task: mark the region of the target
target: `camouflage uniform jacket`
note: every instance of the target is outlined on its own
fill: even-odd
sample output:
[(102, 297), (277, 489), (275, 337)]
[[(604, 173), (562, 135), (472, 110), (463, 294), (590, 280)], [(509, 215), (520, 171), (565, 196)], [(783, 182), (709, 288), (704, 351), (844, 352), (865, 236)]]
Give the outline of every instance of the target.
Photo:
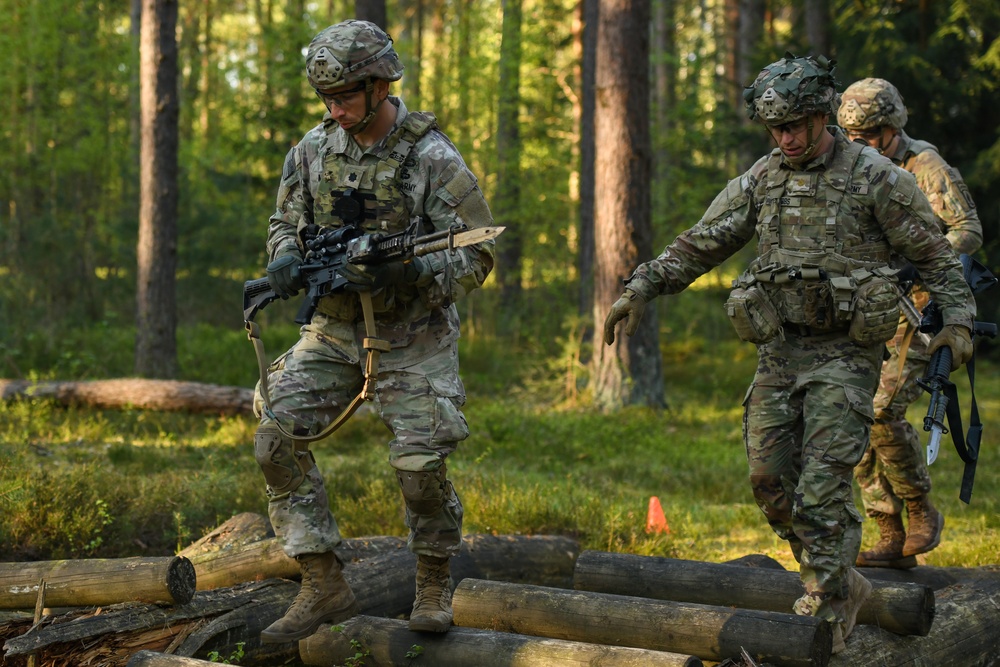
[(958, 171), (944, 160), (935, 146), (927, 142), (913, 139), (900, 129), (898, 147), (894, 155), (887, 155), (893, 162), (914, 175), (919, 188), (927, 198), (933, 211), (942, 224), (942, 231), (957, 254), (973, 254), (982, 246), (982, 228), (975, 205), (967, 187)]
[[(413, 218), (423, 219), (423, 233), (445, 230), (460, 222), (474, 228), (492, 224), (492, 217), (475, 177), (447, 136), (438, 130), (431, 114), (410, 114), (400, 98), (390, 97), (385, 101), (397, 107), (396, 122), (386, 137), (364, 151), (327, 113), (322, 123), (309, 131), (287, 155), (277, 198), (277, 210), (270, 218), (266, 247), (271, 259), (293, 250), (303, 254), (303, 233), (309, 226), (334, 227), (344, 224), (331, 212), (332, 188), (342, 186), (331, 179), (362, 177), (358, 189), (390, 194), (388, 202), (379, 200), (378, 218), (364, 224), (366, 231), (401, 232)], [(493, 267), (494, 241), (488, 241), (474, 246), (435, 253), (421, 258), (430, 271), (413, 286), (388, 287), (373, 293), (379, 337), (389, 340), (393, 350), (381, 356), (381, 369), (390, 370), (412, 365), (454, 342), (459, 337), (459, 320), (454, 301), (483, 284)], [(359, 301), (353, 292), (324, 297), (317, 309), (331, 321), (354, 327), (359, 352), (364, 329)], [(415, 126), (420, 128), (417, 134), (404, 132)]]
[[(837, 253), (857, 260), (886, 261), (890, 250), (914, 264), (942, 310), (945, 323), (971, 327), (976, 305), (963, 279), (961, 266), (942, 234), (925, 197), (918, 190), (913, 176), (870, 148), (851, 143), (839, 128), (829, 127), (835, 138), (832, 149), (798, 168), (785, 160), (778, 148), (756, 162), (746, 173), (728, 183), (695, 226), (679, 235), (658, 257), (639, 266), (627, 281), (627, 287), (647, 301), (659, 295), (677, 293), (748, 243), (757, 231), (761, 240), (779, 235), (778, 246), (821, 242), (824, 234), (836, 233)], [(760, 240), (752, 269), (773, 248)], [(798, 197), (795, 188), (801, 184), (810, 188), (811, 196)], [(797, 208), (800, 201), (808, 202), (808, 208)], [(776, 219), (781, 221), (780, 229), (774, 230)], [(832, 211), (828, 204), (839, 202)]]

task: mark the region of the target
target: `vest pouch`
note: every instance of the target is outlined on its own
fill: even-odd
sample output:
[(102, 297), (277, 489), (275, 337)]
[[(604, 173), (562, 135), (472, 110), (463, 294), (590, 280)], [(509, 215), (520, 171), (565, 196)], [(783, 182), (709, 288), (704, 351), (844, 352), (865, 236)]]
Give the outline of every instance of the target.
[(853, 274), (868, 274), (859, 283), (856, 293), (856, 300), (849, 330), (849, 337), (858, 344), (871, 345), (886, 342), (894, 337), (898, 324), (900, 313), (898, 302), (899, 294), (892, 279), (860, 269)]
[(756, 283), (745, 288), (738, 286), (733, 289), (725, 304), (726, 311), (738, 335), (741, 340), (759, 345), (770, 342), (778, 335), (782, 324), (777, 311), (768, 294), (760, 284)]
[(851, 276), (843, 276), (830, 279), (831, 300), (833, 305), (836, 321), (842, 323), (847, 323), (851, 322), (855, 308), (855, 301), (857, 286), (854, 280)]

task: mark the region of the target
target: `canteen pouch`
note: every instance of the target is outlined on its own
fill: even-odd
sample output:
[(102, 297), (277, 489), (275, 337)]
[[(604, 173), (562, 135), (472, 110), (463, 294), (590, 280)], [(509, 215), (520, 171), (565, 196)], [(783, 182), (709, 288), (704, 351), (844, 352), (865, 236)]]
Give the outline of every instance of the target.
[(892, 270), (879, 270), (873, 273), (865, 269), (859, 269), (851, 273), (858, 286), (855, 293), (855, 302), (849, 330), (849, 338), (862, 345), (884, 343), (893, 338), (898, 327), (900, 312), (898, 303), (899, 294), (893, 280), (894, 276), (885, 277), (889, 273), (896, 273)]
[(737, 285), (730, 294), (725, 304), (726, 311), (740, 339), (744, 341), (759, 345), (770, 342), (779, 334), (782, 322), (774, 305), (766, 291), (758, 282), (747, 287)]

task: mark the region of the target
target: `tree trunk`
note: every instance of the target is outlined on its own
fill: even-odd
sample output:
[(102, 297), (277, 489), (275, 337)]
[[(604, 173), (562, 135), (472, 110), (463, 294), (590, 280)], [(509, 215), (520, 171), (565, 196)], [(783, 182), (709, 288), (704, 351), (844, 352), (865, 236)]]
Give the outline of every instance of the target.
[(104, 605), (130, 601), (169, 604), (185, 604), (191, 600), (196, 588), (196, 570), (187, 558), (175, 557), (96, 559), (0, 563), (0, 609), (27, 609), (35, 606), (41, 583), (44, 582), (45, 605), (51, 607)]
[(141, 195), (137, 261), (137, 302), (135, 364), (136, 374), (143, 377), (173, 378), (177, 373), (176, 326), (177, 322), (176, 299), (178, 172), (178, 119), (179, 105), (177, 93), (178, 60), (176, 38), (177, 0), (144, 0), (141, 21), (141, 163), (140, 186)]
[[(577, 560), (574, 576), (574, 588), (581, 590), (711, 605), (733, 606), (741, 608), (790, 613), (794, 603), (804, 592), (798, 573), (688, 560), (588, 551), (584, 551)], [(874, 625), (895, 633), (905, 635), (928, 635), (934, 615), (934, 595), (929, 587), (913, 584), (894, 584), (875, 581), (873, 594), (859, 612), (857, 623)]]
[[(595, 131), (595, 183), (601, 184), (595, 193), (595, 243), (594, 318), (596, 331), (603, 331), (603, 323), (611, 304), (622, 294), (624, 280), (638, 264), (651, 258), (650, 181), (649, 87), (648, 83), (650, 7), (647, 0), (601, 0), (597, 36)], [(641, 404), (659, 407), (664, 405), (656, 310), (651, 303), (634, 337), (619, 336), (613, 345), (595, 344), (593, 387), (595, 402), (604, 409), (614, 409), (627, 404)]]
[(253, 390), (246, 388), (169, 380), (155, 380), (136, 378), (71, 382), (60, 381), (36, 382), (21, 380), (0, 380), (0, 401), (26, 397), (51, 399), (63, 405), (84, 405), (89, 407), (117, 409), (140, 409), (228, 414), (249, 414), (252, 410)]
[(388, 31), (387, 22), (387, 13), (385, 0), (355, 0), (355, 16), (357, 19), (366, 20), (374, 23), (385, 31)]
[(601, 644), (644, 648), (696, 656), (704, 660), (718, 661), (739, 657), (741, 648), (779, 667), (821, 667), (826, 665), (832, 647), (832, 625), (813, 617), (692, 604), (472, 579), (465, 579), (456, 588), (453, 599), (454, 621), (456, 625)]
[(805, 0), (804, 7), (804, 13), (805, 29), (810, 52), (815, 55), (833, 56), (830, 52), (831, 44), (830, 32), (832, 25), (830, 11), (829, 0)]
[(580, 0), (582, 16), (581, 56), (581, 106), (579, 131), (580, 171), (578, 272), (580, 283), (578, 297), (578, 314), (584, 317), (592, 313), (594, 296), (595, 234), (595, 143), (594, 132), (596, 99), (595, 88), (597, 53), (597, 36), (600, 5), (598, 0)]
[(519, 129), (521, 45), (521, 27), (522, 13), (521, 0), (502, 0), (503, 13), (498, 100), (498, 122), (497, 139), (498, 169), (497, 184), (493, 210), (499, 224), (506, 226), (505, 239), (497, 246), (498, 258), (497, 277), (500, 283), (504, 328), (513, 334), (519, 330), (519, 305), (521, 297), (522, 268), (523, 218), (520, 211), (520, 173), (521, 141)]
[(1000, 576), (987, 579), (981, 579), (974, 584), (957, 584), (938, 591), (936, 603), (937, 610), (932, 628), (926, 637), (901, 637), (870, 626), (858, 626), (847, 640), (845, 650), (831, 659), (829, 667), (990, 667), (998, 664), (997, 657), (1000, 653), (1000, 638), (997, 631), (1000, 626)]
[(699, 667), (704, 663), (696, 657), (629, 647), (613, 647), (583, 642), (575, 642), (455, 626), (443, 635), (422, 634), (418, 636), (408, 630), (406, 621), (360, 615), (344, 622), (342, 632), (327, 631), (327, 626), (299, 643), (300, 657), (304, 664), (320, 666), (345, 665), (357, 652), (357, 644), (364, 646), (367, 652), (364, 662), (367, 667), (392, 667), (406, 663), (404, 658), (412, 652), (417, 638), (422, 649), (412, 664), (426, 664), (438, 667), (522, 667), (533, 666), (556, 667), (586, 667), (592, 665), (607, 667)]

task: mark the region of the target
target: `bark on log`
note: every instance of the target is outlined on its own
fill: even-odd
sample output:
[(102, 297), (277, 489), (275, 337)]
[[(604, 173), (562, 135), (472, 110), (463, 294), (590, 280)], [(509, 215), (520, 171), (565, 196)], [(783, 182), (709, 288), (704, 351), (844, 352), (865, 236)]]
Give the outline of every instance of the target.
[(927, 637), (902, 637), (868, 626), (858, 626), (848, 639), (845, 650), (831, 659), (829, 667), (988, 667), (1000, 664), (1000, 577), (981, 578), (974, 583), (955, 584), (937, 592), (937, 613), (933, 627)]
[(267, 518), (259, 513), (244, 512), (234, 515), (202, 537), (181, 550), (177, 555), (183, 556), (190, 559), (203, 554), (220, 552), (228, 549), (242, 547), (266, 539), (274, 537), (274, 533)]
[(146, 650), (142, 650), (132, 656), (125, 667), (198, 667), (215, 666), (220, 663), (192, 658), (162, 653)]
[(0, 399), (7, 400), (18, 398), (41, 398), (50, 399), (64, 405), (83, 405), (99, 408), (123, 409), (127, 408), (226, 414), (250, 414), (252, 410), (253, 390), (247, 388), (191, 382), (134, 378), (72, 382), (68, 381), (37, 382), (22, 380), (0, 380)]
[(995, 564), (971, 568), (926, 566), (922, 565), (915, 568), (907, 570), (867, 567), (857, 569), (867, 578), (872, 581), (881, 581), (903, 583), (914, 583), (928, 586), (936, 591), (959, 583), (966, 584), (981, 580), (989, 580), (1000, 579), (1000, 564)]
[(0, 609), (29, 609), (35, 607), (40, 581), (44, 581), (46, 607), (74, 606), (95, 606), (130, 601), (170, 604), (184, 604), (190, 601), (196, 589), (196, 571), (188, 558), (170, 557), (72, 560), (0, 563)]
[[(581, 590), (702, 604), (727, 606), (790, 613), (794, 602), (804, 593), (799, 574), (790, 571), (706, 562), (593, 551), (583, 551), (577, 561), (574, 576), (574, 588)], [(917, 584), (874, 581), (872, 595), (859, 611), (857, 623), (875, 625), (897, 634), (926, 636), (934, 618), (934, 594), (929, 587)]]
[[(120, 605), (90, 616), (59, 617), (44, 619), (41, 626), (24, 635), (12, 636), (30, 625), (30, 620), (0, 625), (0, 638), (9, 637), (4, 645), (8, 656), (24, 655), (37, 650), (44, 658), (41, 667), (68, 667), (72, 665), (91, 664), (120, 667), (134, 651), (145, 649), (203, 658), (212, 649), (227, 657), (242, 641), (247, 655), (242, 664), (278, 664), (297, 653), (297, 645), (260, 645), (259, 632), (282, 615), (300, 588), (297, 583), (275, 579), (229, 588), (197, 592), (189, 604), (165, 609), (147, 605)], [(533, 559), (538, 563), (537, 581), (571, 581), (573, 566), (579, 547), (575, 540), (558, 536), (471, 536), (465, 537), (462, 553), (452, 561), (453, 578), (461, 578), (464, 572), (477, 572), (504, 579), (531, 579), (534, 573), (523, 561)], [(404, 547), (392, 548), (384, 538), (361, 538), (344, 542), (350, 547), (366, 541), (375, 545), (374, 556), (346, 563), (344, 575), (357, 596), (363, 614), (393, 617), (408, 614), (414, 601), (416, 557)]]
[(357, 651), (351, 642), (357, 642), (368, 652), (363, 663), (369, 667), (392, 667), (409, 664), (407, 655), (415, 645), (422, 647), (419, 657), (413, 659), (413, 664), (426, 664), (438, 667), (609, 667), (702, 667), (702, 661), (693, 656), (629, 647), (617, 647), (477, 629), (457, 627), (442, 635), (417, 634), (408, 630), (406, 621), (360, 615), (342, 623), (342, 631), (335, 631), (329, 626), (324, 626), (314, 635), (299, 642), (300, 658), (305, 665), (330, 667), (345, 664)]
[(814, 618), (764, 611), (738, 609), (625, 596), (466, 579), (456, 587), (453, 600), (455, 625), (560, 639), (618, 646), (628, 646), (693, 655), (705, 660), (719, 661), (739, 656), (742, 647), (762, 661), (781, 667), (826, 667), (832, 644), (832, 625)]

